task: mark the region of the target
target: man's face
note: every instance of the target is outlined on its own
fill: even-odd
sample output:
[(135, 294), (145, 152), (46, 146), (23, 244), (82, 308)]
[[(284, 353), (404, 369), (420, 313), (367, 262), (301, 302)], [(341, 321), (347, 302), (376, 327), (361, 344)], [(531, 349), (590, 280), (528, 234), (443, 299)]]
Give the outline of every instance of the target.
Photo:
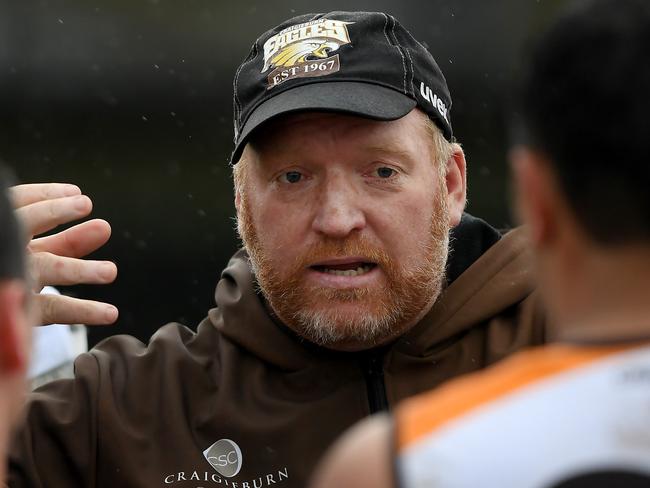
[(243, 157), (246, 161), (244, 184), (237, 196), (239, 231), (250, 257), (259, 284), (272, 309), (286, 325), (313, 342), (336, 349), (355, 350), (386, 343), (412, 326), (429, 308), (441, 291), (448, 250), (449, 221), (444, 173), (440, 172), (423, 114), (416, 109), (400, 120), (383, 122), (338, 114), (311, 113), (286, 116), (266, 126), (257, 138), (253, 147), (248, 146)]

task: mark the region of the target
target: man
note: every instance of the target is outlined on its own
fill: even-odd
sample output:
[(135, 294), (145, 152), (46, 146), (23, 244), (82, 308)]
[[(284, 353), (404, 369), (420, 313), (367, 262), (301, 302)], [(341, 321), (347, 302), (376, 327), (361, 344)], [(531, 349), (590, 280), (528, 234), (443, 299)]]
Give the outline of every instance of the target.
[(157, 331), (148, 347), (126, 336), (109, 339), (76, 361), (76, 380), (53, 383), (39, 392), (30, 405), (28, 422), (13, 450), (11, 486), (161, 486), (194, 487), (218, 484), (242, 488), (269, 486), (303, 487), (320, 455), (341, 432), (356, 421), (456, 375), (482, 368), (526, 345), (541, 342), (545, 333), (532, 291), (525, 241), (519, 231), (503, 236), (483, 222), (463, 213), (465, 202), (465, 159), (460, 146), (452, 141), (451, 101), (444, 77), (431, 55), (393, 17), (380, 13), (335, 13), (298, 16), (261, 35), (235, 76), (235, 149), (232, 156), (239, 232), (246, 250), (237, 253), (223, 272), (216, 293), (216, 306), (195, 332), (173, 323)]
[(3, 168), (0, 166), (0, 481), (5, 480), (7, 446), (10, 434), (18, 418), (26, 390), (26, 375), (29, 355), (30, 317), (28, 303), (28, 289), (25, 282), (24, 253), (17, 225), (6, 194), (6, 179)]
[[(526, 140), (511, 152), (519, 212), (528, 226), (537, 261), (541, 288), (553, 323), (553, 338), (558, 344), (520, 353), (488, 370), (454, 382), (400, 405), (392, 421), (376, 417), (347, 436), (330, 456), (314, 486), (360, 487), (489, 486), (511, 487), (650, 486), (649, 374), (650, 368), (650, 196), (650, 129), (646, 119), (650, 109), (648, 47), (650, 43), (650, 6), (643, 0), (598, 0), (571, 12), (552, 28), (535, 50), (524, 86), (522, 109)], [(609, 113), (601, 111), (606, 100), (611, 102)]]

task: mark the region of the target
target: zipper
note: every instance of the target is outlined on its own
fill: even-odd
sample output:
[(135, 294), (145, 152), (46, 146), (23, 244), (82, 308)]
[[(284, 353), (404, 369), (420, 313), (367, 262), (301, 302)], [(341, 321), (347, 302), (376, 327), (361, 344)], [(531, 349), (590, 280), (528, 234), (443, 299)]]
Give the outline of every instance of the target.
[(389, 410), (384, 379), (383, 362), (383, 356), (376, 353), (371, 353), (362, 360), (362, 368), (366, 384), (370, 414)]

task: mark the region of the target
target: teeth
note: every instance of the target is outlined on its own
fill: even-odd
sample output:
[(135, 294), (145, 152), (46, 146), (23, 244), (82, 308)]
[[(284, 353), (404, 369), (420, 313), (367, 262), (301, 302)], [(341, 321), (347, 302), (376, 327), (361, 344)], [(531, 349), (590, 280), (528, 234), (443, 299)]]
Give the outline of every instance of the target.
[(342, 270), (324, 268), (324, 272), (338, 276), (358, 276), (366, 273), (372, 269), (370, 265), (359, 266), (356, 270)]

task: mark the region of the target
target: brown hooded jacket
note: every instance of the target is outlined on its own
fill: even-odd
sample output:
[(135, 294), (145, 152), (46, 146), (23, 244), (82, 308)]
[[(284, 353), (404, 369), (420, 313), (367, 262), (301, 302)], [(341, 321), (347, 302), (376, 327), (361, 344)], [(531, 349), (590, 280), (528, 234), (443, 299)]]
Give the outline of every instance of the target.
[(272, 320), (257, 293), (245, 253), (237, 253), (223, 272), (216, 293), (216, 306), (195, 332), (176, 323), (159, 329), (147, 346), (129, 336), (113, 336), (76, 360), (76, 379), (53, 382), (31, 395), (25, 427), (18, 433), (11, 452), (9, 485), (13, 487), (191, 487), (226, 486), (236, 488), (303, 487), (323, 451), (348, 427), (374, 411), (393, 407), (399, 400), (431, 388), (452, 377), (487, 366), (525, 346), (544, 342), (544, 324), (532, 289), (531, 266), (522, 232), (517, 229), (500, 238), (484, 223), (467, 215), (456, 237), (450, 270), (453, 280), (422, 322), (387, 348), (359, 353), (332, 352), (306, 342)]

